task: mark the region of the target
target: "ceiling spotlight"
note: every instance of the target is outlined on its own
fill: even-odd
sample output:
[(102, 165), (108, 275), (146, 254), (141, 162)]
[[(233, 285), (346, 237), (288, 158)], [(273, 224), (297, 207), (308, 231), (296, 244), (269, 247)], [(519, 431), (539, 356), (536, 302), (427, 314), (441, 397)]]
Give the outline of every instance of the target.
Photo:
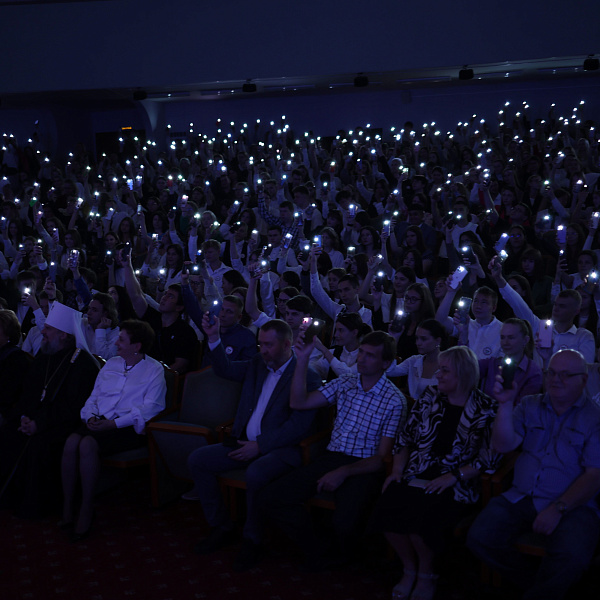
[(465, 67), (459, 71), (458, 78), (463, 81), (469, 80), (473, 79), (474, 75), (473, 69), (467, 68), (466, 64)]
[(593, 55), (589, 55), (584, 61), (583, 66), (584, 71), (594, 71), (599, 69), (600, 67), (600, 61), (598, 58), (594, 58)]
[(251, 82), (251, 80), (247, 80), (246, 83), (244, 83), (242, 87), (242, 91), (245, 93), (253, 93), (257, 91), (257, 87), (256, 84)]
[(366, 87), (369, 85), (369, 81), (367, 76), (359, 73), (354, 79), (354, 87)]

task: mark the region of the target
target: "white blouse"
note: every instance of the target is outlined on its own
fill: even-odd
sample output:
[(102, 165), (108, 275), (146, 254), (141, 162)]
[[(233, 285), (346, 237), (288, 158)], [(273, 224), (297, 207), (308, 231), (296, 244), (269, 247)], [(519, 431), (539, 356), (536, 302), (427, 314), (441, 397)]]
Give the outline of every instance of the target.
[(138, 434), (144, 433), (146, 422), (155, 416), (165, 408), (166, 385), (163, 366), (156, 360), (147, 356), (126, 373), (124, 368), (125, 362), (123, 358), (117, 356), (108, 360), (98, 375), (91, 395), (86, 402), (80, 413), (82, 420), (86, 423), (92, 416), (103, 416), (109, 420), (114, 420), (117, 428), (132, 426)]

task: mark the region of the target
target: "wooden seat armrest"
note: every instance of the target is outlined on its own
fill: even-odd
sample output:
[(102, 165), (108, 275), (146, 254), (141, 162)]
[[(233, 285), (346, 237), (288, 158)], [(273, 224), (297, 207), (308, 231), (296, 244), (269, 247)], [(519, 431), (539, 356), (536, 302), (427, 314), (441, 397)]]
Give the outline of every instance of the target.
[(230, 435), (233, 427), (234, 420), (233, 419), (220, 424), (215, 429), (217, 436), (219, 442), (223, 442), (224, 438), (229, 435)]
[(149, 432), (156, 431), (171, 433), (178, 433), (186, 435), (197, 435), (205, 437), (209, 442), (214, 440), (215, 436), (214, 432), (210, 429), (206, 427), (198, 425), (188, 425), (173, 423), (155, 422), (157, 423), (149, 423), (147, 429)]

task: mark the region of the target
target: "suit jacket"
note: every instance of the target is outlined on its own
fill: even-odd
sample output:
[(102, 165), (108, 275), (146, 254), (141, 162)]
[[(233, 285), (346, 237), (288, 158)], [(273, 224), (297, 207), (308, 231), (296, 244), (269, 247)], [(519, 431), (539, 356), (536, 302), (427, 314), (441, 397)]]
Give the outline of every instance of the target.
[[(427, 249), (434, 253), (437, 251), (437, 234), (435, 229), (426, 223), (422, 223), (419, 227), (423, 235), (424, 243)], [(402, 221), (397, 224), (395, 230), (396, 238), (399, 245), (403, 243), (406, 231), (411, 224), (406, 221)]]
[[(278, 449), (284, 461), (296, 462), (298, 457), (298, 443), (309, 434), (316, 410), (294, 410), (289, 407), (291, 383), (296, 364), (296, 357), (294, 356), (280, 378), (270, 398), (261, 421), (261, 434), (256, 438), (262, 455)], [(211, 352), (213, 369), (217, 375), (227, 379), (243, 382), (240, 400), (232, 431), (234, 437), (244, 439), (246, 427), (255, 408), (268, 372), (267, 368), (260, 354), (248, 360), (231, 361), (221, 344)], [(309, 369), (307, 376), (307, 388), (309, 392), (318, 389), (321, 385), (321, 380), (315, 370)]]

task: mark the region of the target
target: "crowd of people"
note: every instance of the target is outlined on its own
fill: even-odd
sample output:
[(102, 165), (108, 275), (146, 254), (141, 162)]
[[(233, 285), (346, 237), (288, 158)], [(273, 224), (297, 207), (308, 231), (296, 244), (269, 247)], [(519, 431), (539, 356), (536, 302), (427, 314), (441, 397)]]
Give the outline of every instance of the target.
[[(277, 523), (303, 550), (310, 568), (354, 560), (363, 531), (384, 533), (403, 563), (403, 576), (392, 592), (395, 600), (433, 598), (448, 530), (480, 506), (480, 475), (493, 472), (506, 454), (520, 448), (512, 489), (482, 509), (468, 535), (472, 551), (526, 590), (526, 598), (560, 598), (581, 575), (593, 557), (600, 530), (600, 379), (598, 366), (600, 283), (600, 154), (595, 122), (583, 118), (583, 101), (563, 119), (551, 108), (546, 117), (532, 120), (528, 105), (503, 105), (494, 126), (476, 116), (445, 135), (428, 123), (383, 131), (368, 125), (327, 137), (293, 131), (286, 119), (237, 127), (218, 120), (215, 134), (169, 134), (168, 149), (124, 132), (117, 152), (95, 156), (80, 144), (62, 163), (32, 139), (22, 145), (10, 134), (3, 134), (0, 230), (0, 502), (27, 517), (54, 509), (53, 500), (62, 500), (62, 525), (77, 541), (90, 534), (94, 495), (101, 457), (145, 444), (145, 424), (164, 410), (166, 389), (161, 362), (182, 375), (211, 365), (218, 375), (243, 382), (232, 434), (222, 443), (199, 448), (190, 454), (187, 466), (211, 533), (194, 548), (203, 555), (232, 542), (235, 530), (219, 492), (218, 475), (237, 466), (247, 468), (247, 516), (235, 569), (246, 570), (263, 557), (265, 521)], [(333, 492), (336, 508), (328, 545), (319, 543), (305, 503), (313, 494)], [(538, 571), (525, 570), (512, 545), (520, 533), (533, 530), (547, 537), (547, 555)], [(332, 428), (326, 452), (302, 467), (299, 443), (318, 427)]]

